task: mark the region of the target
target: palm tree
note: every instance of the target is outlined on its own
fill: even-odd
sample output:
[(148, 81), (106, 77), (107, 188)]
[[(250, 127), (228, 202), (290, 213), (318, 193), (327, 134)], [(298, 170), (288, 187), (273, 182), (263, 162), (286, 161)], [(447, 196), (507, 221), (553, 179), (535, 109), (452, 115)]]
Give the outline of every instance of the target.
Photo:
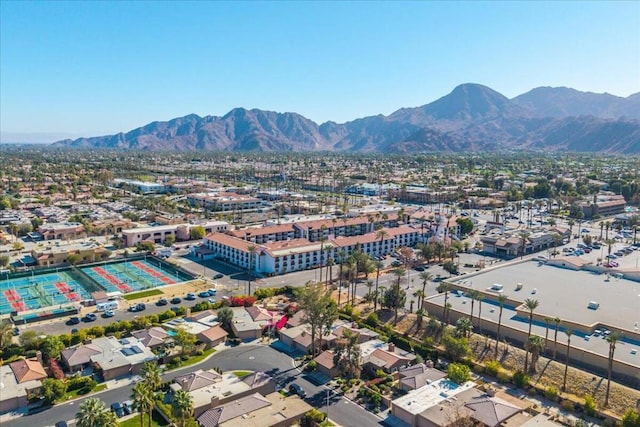
[(384, 268), (384, 263), (381, 261), (376, 261), (374, 264), (376, 271), (375, 293), (374, 306), (374, 312), (378, 311), (377, 310), (377, 306), (379, 293), (378, 288), (379, 290), (379, 284), (380, 270)]
[[(396, 281), (394, 286), (396, 287), (395, 292), (395, 293), (398, 297), (400, 293), (400, 282), (405, 273), (405, 272), (404, 268), (400, 267), (393, 270), (393, 273), (396, 277)], [(398, 303), (394, 304), (394, 325), (397, 324), (398, 307)]]
[(604, 222), (602, 221), (599, 222), (600, 230), (600, 235), (599, 239), (602, 240), (603, 236), (603, 234)]
[(481, 330), (482, 323), (481, 325), (482, 319), (481, 314), (482, 310), (482, 306), (483, 296), (481, 292), (478, 292), (477, 295), (477, 300), (479, 304), (478, 319), (478, 333), (481, 334), (482, 334), (482, 328)]
[[(419, 275), (422, 280), (422, 297), (423, 299), (426, 295), (426, 287), (429, 281), (433, 280), (433, 275), (428, 272), (423, 272)], [(422, 305), (422, 300), (419, 305), (419, 309)]]
[(76, 414), (76, 425), (79, 427), (118, 427), (118, 422), (115, 413), (107, 409), (102, 401), (96, 398), (89, 398), (79, 406), (79, 410)]
[(464, 337), (468, 338), (473, 330), (473, 326), (471, 320), (466, 317), (462, 317), (457, 320), (456, 325), (456, 335), (460, 337)]
[(567, 223), (569, 226), (570, 235), (569, 237), (569, 241), (571, 241), (573, 236), (572, 229), (575, 224), (575, 221), (573, 219), (569, 219), (567, 222)]
[(422, 324), (423, 317), (427, 316), (428, 314), (426, 310), (422, 308), (420, 308), (416, 311), (417, 319), (417, 333), (420, 329)]
[(366, 285), (368, 289), (368, 296), (370, 299), (370, 303), (372, 302), (371, 300), (374, 299), (372, 295), (372, 289), (374, 284), (373, 280), (369, 279), (368, 279), (366, 283)]
[(172, 416), (178, 420), (181, 427), (185, 427), (187, 419), (193, 415), (193, 403), (191, 395), (187, 392), (183, 390), (177, 390), (173, 396), (171, 407)]
[(497, 330), (496, 335), (496, 340), (495, 351), (496, 357), (497, 359), (498, 350), (498, 346), (500, 338), (501, 321), (504, 305), (508, 298), (507, 295), (503, 294), (499, 294), (497, 298), (499, 305), (499, 314)]
[(143, 427), (144, 419), (144, 414), (148, 414), (149, 418), (149, 427), (151, 426), (152, 420), (152, 413), (154, 406), (154, 393), (153, 391), (146, 382), (137, 382), (133, 388), (131, 398), (133, 401), (133, 408), (140, 412), (140, 426)]
[(438, 284), (437, 291), (440, 293), (444, 293), (443, 314), (443, 320), (447, 325), (448, 323), (448, 312), (447, 308), (448, 298), (448, 293), (450, 289), (450, 285), (446, 282), (441, 282), (439, 286)]
[(608, 370), (607, 386), (606, 390), (604, 406), (608, 408), (609, 402), (610, 386), (612, 374), (613, 362), (614, 355), (616, 347), (616, 343), (620, 340), (622, 334), (614, 330), (606, 339), (609, 344)]
[(340, 263), (339, 272), (339, 276), (338, 297), (338, 308), (340, 305), (341, 295), (342, 291), (343, 267), (346, 255), (345, 249), (341, 249), (339, 252)]
[[(536, 299), (527, 298), (524, 302), (524, 304), (529, 311), (529, 325), (527, 339), (527, 343), (531, 335), (532, 324), (533, 318), (533, 314), (534, 310), (538, 307), (539, 303)], [(524, 369), (524, 373), (528, 372), (528, 360), (529, 352), (527, 349), (525, 354)]]
[(564, 371), (563, 380), (562, 391), (566, 391), (566, 385), (568, 369), (569, 357), (569, 355), (571, 339), (573, 332), (571, 329), (565, 329), (564, 331), (568, 338), (566, 351), (565, 358), (565, 367)]
[(421, 309), (424, 303), (424, 298), (426, 297), (425, 293), (421, 290), (419, 290), (414, 293), (414, 295), (417, 299), (418, 297), (418, 309)]
[(254, 266), (253, 268), (254, 260), (254, 256), (256, 252), (256, 248), (257, 249), (255, 245), (248, 245), (247, 249), (249, 253), (249, 271), (248, 290), (248, 294), (250, 297), (251, 293), (251, 282), (253, 275), (254, 270), (253, 272)]
[(478, 290), (474, 289), (469, 292), (469, 296), (471, 300), (471, 307), (470, 320), (473, 325), (473, 319), (474, 307), (475, 301), (479, 299), (480, 298), (480, 294)]
[(536, 373), (536, 368), (535, 366), (539, 357), (540, 353), (544, 350), (545, 342), (542, 337), (536, 335), (532, 335), (534, 336), (530, 336), (527, 342), (527, 349), (531, 354), (531, 362), (530, 371)]
[(318, 282), (322, 282), (323, 256), (324, 258), (325, 253), (324, 252), (324, 245), (327, 240), (327, 239), (324, 235), (324, 231), (326, 228), (325, 224), (321, 226), (322, 233), (320, 239), (321, 244), (320, 251), (320, 259), (319, 278)]
[(162, 381), (161, 378), (161, 374), (160, 370), (158, 366), (155, 362), (148, 362), (144, 364), (144, 366), (141, 375), (146, 385), (154, 392), (159, 389)]
[(553, 353), (553, 357), (554, 361), (556, 359), (557, 347), (557, 340), (559, 325), (561, 321), (560, 317), (556, 317), (552, 320), (555, 324), (554, 329), (554, 342)]
[(553, 319), (554, 318), (548, 316), (544, 318), (546, 329), (544, 343), (545, 341), (545, 352), (547, 346), (549, 331), (549, 327), (550, 323)]
[(606, 221), (605, 224), (605, 238), (606, 240), (610, 239), (608, 237), (609, 230), (611, 226), (611, 225), (610, 221)]

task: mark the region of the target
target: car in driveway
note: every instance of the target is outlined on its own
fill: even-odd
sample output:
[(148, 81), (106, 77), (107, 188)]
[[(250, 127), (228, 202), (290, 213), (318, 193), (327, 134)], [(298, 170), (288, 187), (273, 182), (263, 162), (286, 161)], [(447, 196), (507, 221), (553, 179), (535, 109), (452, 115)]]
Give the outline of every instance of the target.
[(71, 317), (64, 323), (69, 326), (74, 325), (76, 325), (80, 323), (80, 318), (75, 316), (73, 317)]
[(15, 336), (19, 336), (20, 335), (20, 331), (18, 327), (14, 327), (13, 331), (13, 335)]
[(156, 303), (157, 306), (163, 306), (168, 304), (168, 301), (164, 298), (160, 298)]
[(125, 415), (129, 415), (133, 413), (133, 402), (132, 400), (128, 400), (123, 402), (122, 403), (122, 407), (125, 414)]
[(289, 391), (291, 394), (295, 394), (299, 396), (302, 399), (306, 398), (306, 393), (299, 384), (295, 383), (292, 383), (289, 387)]

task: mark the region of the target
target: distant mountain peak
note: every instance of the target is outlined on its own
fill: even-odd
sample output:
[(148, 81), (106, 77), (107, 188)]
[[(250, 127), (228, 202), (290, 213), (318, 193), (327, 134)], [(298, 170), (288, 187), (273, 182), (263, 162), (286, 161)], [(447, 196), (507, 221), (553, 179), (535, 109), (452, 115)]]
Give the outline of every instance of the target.
[(201, 116), (192, 114), (166, 121), (153, 122), (125, 133), (98, 137), (59, 141), (55, 145), (71, 147), (164, 150), (284, 151), (293, 152), (324, 150), (371, 152), (405, 153), (435, 151), (481, 151), (505, 149), (531, 149), (640, 153), (640, 123), (631, 119), (640, 119), (640, 95), (635, 94), (627, 98), (578, 91), (570, 88), (539, 87), (511, 100), (483, 84), (465, 83), (457, 86), (448, 94), (426, 105), (401, 109), (388, 116), (380, 114), (342, 123), (328, 121), (320, 125), (295, 112), (279, 112), (237, 107), (222, 116)]

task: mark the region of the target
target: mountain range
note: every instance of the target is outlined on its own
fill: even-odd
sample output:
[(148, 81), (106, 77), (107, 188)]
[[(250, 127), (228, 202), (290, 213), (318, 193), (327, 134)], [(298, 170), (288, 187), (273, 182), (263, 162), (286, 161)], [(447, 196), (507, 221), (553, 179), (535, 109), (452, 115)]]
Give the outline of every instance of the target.
[(451, 93), (423, 106), (400, 109), (389, 115), (370, 116), (339, 124), (331, 121), (319, 124), (296, 113), (280, 113), (255, 109), (236, 108), (223, 116), (200, 116), (192, 114), (164, 122), (154, 122), (128, 132), (105, 136), (57, 141), (54, 146), (84, 148), (109, 148), (155, 150), (279, 151), (283, 152), (320, 151), (403, 153), (430, 152), (473, 152), (507, 150), (596, 152), (627, 154), (640, 153), (640, 92), (625, 98), (607, 94), (598, 94), (567, 88), (540, 87), (511, 99), (483, 85), (467, 83), (457, 86)]

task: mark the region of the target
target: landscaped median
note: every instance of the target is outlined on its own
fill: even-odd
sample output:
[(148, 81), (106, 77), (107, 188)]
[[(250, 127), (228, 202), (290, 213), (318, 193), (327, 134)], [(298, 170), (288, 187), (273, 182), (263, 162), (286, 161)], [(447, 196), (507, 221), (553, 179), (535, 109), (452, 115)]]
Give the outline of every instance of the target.
[(147, 290), (139, 292), (131, 293), (130, 293), (122, 295), (122, 298), (128, 301), (130, 301), (143, 298), (151, 297), (164, 294), (161, 290), (155, 289), (149, 289)]

